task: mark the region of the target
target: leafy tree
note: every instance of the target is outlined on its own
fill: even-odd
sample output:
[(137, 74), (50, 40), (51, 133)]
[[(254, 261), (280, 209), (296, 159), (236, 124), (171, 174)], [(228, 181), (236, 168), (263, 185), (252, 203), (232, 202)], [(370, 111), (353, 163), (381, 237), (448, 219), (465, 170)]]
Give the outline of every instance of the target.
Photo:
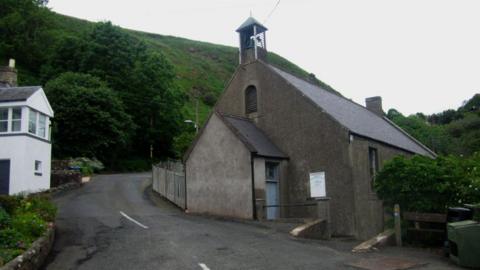
[(480, 203), (480, 154), (476, 154), (468, 158), (449, 156), (441, 156), (435, 159), (421, 156), (415, 156), (411, 158), (400, 156), (387, 163), (379, 173), (375, 180), (375, 187), (380, 198), (382, 198), (386, 204), (391, 206), (398, 202), (405, 211), (432, 212), (444, 212), (447, 207), (456, 206), (466, 203)]
[(463, 106), (459, 108), (459, 112), (476, 112), (480, 111), (480, 94), (475, 94), (471, 99), (467, 100)]
[(445, 125), (462, 118), (462, 114), (453, 109), (449, 109), (437, 114), (433, 114), (427, 117), (428, 121), (433, 124)]
[(453, 148), (452, 139), (450, 135), (446, 131), (444, 127), (436, 125), (432, 125), (426, 122), (425, 118), (422, 114), (418, 115), (413, 115), (406, 117), (394, 109), (390, 109), (387, 114), (387, 117), (415, 138), (437, 153), (446, 154), (451, 152)]
[(128, 34), (124, 32), (118, 27), (112, 25), (110, 21), (103, 23), (97, 23), (91, 32), (87, 36), (86, 40), (87, 44), (80, 63), (80, 71), (88, 73), (98, 77), (108, 82), (111, 87), (116, 90), (131, 89), (132, 71), (135, 67), (135, 61), (145, 54), (146, 49), (144, 43)]
[(73, 72), (81, 72), (81, 65), (86, 54), (88, 43), (86, 37), (67, 35), (61, 35), (52, 45), (54, 53), (50, 54), (46, 62), (41, 69), (41, 77), (44, 83), (62, 73), (70, 71)]
[(0, 3), (0, 59), (16, 58), (19, 63), (29, 67), (30, 70), (38, 71), (46, 56), (45, 52), (46, 46), (51, 40), (53, 36), (49, 29), (52, 24), (51, 18), (51, 14), (46, 7), (48, 1), (44, 0), (2, 0)]
[(124, 106), (121, 101), (113, 91), (107, 87), (106, 83), (91, 75), (69, 72), (60, 75), (59, 77), (48, 82), (45, 89), (50, 102), (55, 112), (53, 138), (54, 155), (58, 157), (68, 157), (77, 156), (96, 157), (111, 164), (111, 159), (115, 160), (121, 149), (125, 148), (128, 144), (134, 125), (129, 115), (125, 113)]
[[(136, 64), (132, 74), (133, 79), (131, 83), (132, 90), (121, 93), (130, 114), (134, 117), (135, 121), (139, 128), (135, 136), (138, 148), (146, 150), (152, 145), (156, 156), (163, 155), (167, 152), (169, 156), (173, 155), (172, 145), (173, 139), (178, 133), (179, 127), (182, 120), (180, 109), (183, 102), (183, 96), (179, 95), (179, 92), (174, 82), (175, 76), (173, 68), (163, 55), (151, 52), (142, 57)], [(142, 153), (148, 153), (147, 150)]]
[(173, 156), (172, 143), (174, 138), (177, 134), (178, 126), (181, 119), (180, 109), (183, 102), (175, 83), (176, 78), (173, 67), (162, 54), (146, 50), (145, 44), (108, 22), (97, 24), (88, 32), (79, 37), (66, 35), (55, 44), (56, 54), (51, 57), (48, 63), (43, 69), (44, 77), (48, 78), (57, 73), (71, 70), (90, 74), (104, 80), (112, 90), (116, 92), (125, 106), (125, 110), (132, 118), (136, 124), (132, 134), (133, 147), (124, 149), (125, 155), (131, 155), (142, 158), (149, 158), (151, 146), (154, 150), (154, 156), (159, 157)]
[(176, 157), (181, 160), (183, 156), (190, 146), (195, 137), (195, 133), (186, 131), (174, 138), (173, 146), (175, 151)]

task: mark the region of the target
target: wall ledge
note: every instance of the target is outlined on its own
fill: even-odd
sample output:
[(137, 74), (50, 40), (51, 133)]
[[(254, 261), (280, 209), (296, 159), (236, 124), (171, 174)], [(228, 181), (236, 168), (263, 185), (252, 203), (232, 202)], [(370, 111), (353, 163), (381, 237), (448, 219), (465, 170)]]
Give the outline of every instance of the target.
[(18, 256), (0, 268), (0, 270), (37, 270), (42, 266), (50, 252), (54, 242), (55, 236), (55, 230), (53, 225), (47, 229), (45, 234), (32, 243), (31, 247), (22, 254)]

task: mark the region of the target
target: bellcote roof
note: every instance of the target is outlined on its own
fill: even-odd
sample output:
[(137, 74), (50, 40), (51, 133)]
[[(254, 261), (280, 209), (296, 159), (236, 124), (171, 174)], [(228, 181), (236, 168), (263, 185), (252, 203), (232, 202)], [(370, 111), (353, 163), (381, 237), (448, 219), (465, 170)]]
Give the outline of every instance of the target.
[(259, 22), (254, 18), (252, 17), (250, 17), (235, 31), (239, 32), (246, 28), (250, 27), (251, 26), (255, 25), (258, 27), (257, 30), (258, 33), (267, 31), (268, 29)]

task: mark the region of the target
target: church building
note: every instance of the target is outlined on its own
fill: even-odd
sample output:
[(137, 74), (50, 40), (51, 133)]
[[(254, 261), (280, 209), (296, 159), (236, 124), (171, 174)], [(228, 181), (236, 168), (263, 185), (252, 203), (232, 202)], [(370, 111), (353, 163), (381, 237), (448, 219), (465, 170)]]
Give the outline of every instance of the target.
[[(434, 158), (435, 154), (385, 117), (380, 97), (367, 98), (365, 107), (311, 82), (298, 77), (269, 63), (266, 46), (266, 27), (251, 17), (237, 29), (240, 37), (239, 65), (208, 119), (184, 157), (186, 177), (186, 208), (190, 212), (246, 219), (327, 218), (332, 235), (352, 236), (358, 239), (365, 239), (383, 231), (383, 205), (372, 188), (375, 175), (385, 162), (398, 155), (410, 156), (416, 154)], [(327, 201), (328, 217), (322, 217), (318, 209), (317, 201)]]

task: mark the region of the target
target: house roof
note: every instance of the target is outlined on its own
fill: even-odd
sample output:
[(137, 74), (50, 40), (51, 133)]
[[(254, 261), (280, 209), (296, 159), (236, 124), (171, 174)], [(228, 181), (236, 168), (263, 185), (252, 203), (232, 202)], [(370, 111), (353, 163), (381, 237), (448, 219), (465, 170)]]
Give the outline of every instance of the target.
[(10, 102), (21, 101), (25, 101), (37, 91), (41, 89), (41, 86), (29, 86), (27, 87), (0, 87), (0, 102)]
[(435, 153), (417, 141), (407, 133), (387, 119), (386, 117), (381, 117), (370, 111), (364, 107), (352, 101), (338, 95), (332, 93), (308, 82), (294, 76), (273, 66), (268, 65), (271, 69), (282, 77), (323, 110), (351, 132), (355, 134), (373, 139), (418, 154), (430, 156), (435, 156)]
[(244, 29), (248, 27), (253, 25), (257, 25), (259, 28), (257, 32), (258, 33), (264, 32), (268, 29), (259, 22), (254, 18), (252, 17), (250, 17), (235, 31), (239, 32)]
[(265, 157), (282, 158), (288, 158), (276, 145), (272, 143), (264, 133), (259, 129), (258, 129), (252, 121), (248, 119), (235, 116), (222, 115), (218, 112), (217, 114), (224, 122), (235, 134), (242, 141), (246, 144), (250, 151), (257, 155)]

